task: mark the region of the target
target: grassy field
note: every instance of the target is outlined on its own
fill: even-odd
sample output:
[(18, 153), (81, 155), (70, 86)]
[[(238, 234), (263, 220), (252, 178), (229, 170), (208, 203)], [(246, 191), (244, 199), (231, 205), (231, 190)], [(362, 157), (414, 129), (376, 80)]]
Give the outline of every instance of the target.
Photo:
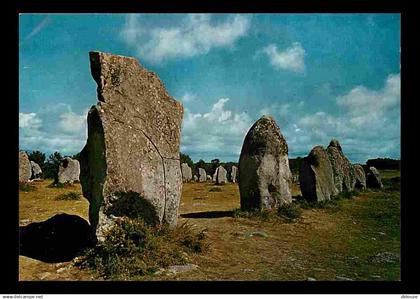
[[(212, 183), (188, 183), (183, 186), (179, 224), (187, 222), (198, 231), (205, 230), (210, 246), (209, 251), (203, 254), (190, 254), (189, 259), (192, 264), (199, 265), (195, 270), (174, 275), (161, 274), (144, 276), (144, 280), (400, 280), (400, 191), (364, 191), (351, 199), (342, 199), (325, 208), (302, 208), (302, 216), (295, 222), (287, 222), (277, 218), (270, 219), (233, 217), (233, 211), (240, 206), (238, 184), (227, 184), (215, 189)], [(71, 192), (81, 192), (80, 184), (65, 188), (47, 188), (51, 181), (35, 182), (36, 191), (20, 192), (20, 215), (21, 225), (45, 220), (58, 213), (75, 214), (87, 220), (88, 202), (82, 196), (80, 200), (55, 200), (60, 195)], [(73, 267), (71, 262), (63, 263), (47, 263), (20, 256), (19, 280), (87, 280), (100, 279), (92, 273)], [(400, 176), (398, 171), (384, 171), (383, 176), (385, 186), (390, 179)], [(299, 187), (295, 184), (291, 189), (295, 196), (299, 194)]]

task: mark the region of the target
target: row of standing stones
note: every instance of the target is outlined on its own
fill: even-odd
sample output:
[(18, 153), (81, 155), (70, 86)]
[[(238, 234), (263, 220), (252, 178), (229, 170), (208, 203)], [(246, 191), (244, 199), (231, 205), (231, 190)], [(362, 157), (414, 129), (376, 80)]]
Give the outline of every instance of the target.
[[(181, 195), (182, 182), (193, 179), (191, 168), (184, 164), (181, 166), (179, 152), (183, 106), (169, 95), (160, 79), (153, 73), (147, 70), (133, 58), (98, 52), (89, 52), (91, 73), (97, 84), (98, 103), (90, 108), (88, 115), (88, 138), (80, 156), (80, 181), (84, 197), (89, 201), (89, 217), (91, 228), (99, 241), (103, 240), (106, 232), (124, 212), (115, 215), (115, 207), (122, 202), (120, 194), (127, 193), (138, 195), (137, 199), (146, 201), (148, 205), (143, 205), (143, 209), (151, 209), (157, 223), (165, 223), (171, 227), (176, 226)], [(260, 209), (272, 209), (292, 202), (290, 187), (292, 177), (288, 162), (288, 146), (274, 119), (268, 116), (264, 116), (251, 127), (244, 141), (239, 162), (239, 170), (235, 166), (230, 173), (231, 181), (235, 182), (238, 173), (241, 205), (243, 210)], [(320, 146), (314, 148), (304, 160), (300, 173), (300, 184), (304, 198), (312, 200), (324, 200), (343, 190), (351, 190), (357, 183), (366, 186), (363, 168), (351, 165), (347, 158), (343, 155), (338, 142), (334, 141), (326, 151)], [(206, 174), (205, 169), (200, 169), (196, 180), (201, 181), (211, 180), (219, 184), (227, 182), (227, 170), (219, 165), (212, 177)], [(367, 182), (380, 181), (378, 173), (372, 169), (368, 176)], [(74, 162), (68, 160), (66, 168)]]
[[(42, 172), (41, 168), (38, 164), (33, 161), (30, 161), (27, 153), (23, 151), (19, 151), (19, 182), (27, 182), (40, 179)], [(58, 171), (57, 177), (57, 181), (62, 184), (67, 183), (73, 183), (79, 181), (80, 169), (80, 165), (78, 160), (66, 157), (61, 160)]]
[[(207, 175), (206, 171), (202, 168), (198, 168), (198, 176), (196, 175), (193, 176), (191, 167), (186, 163), (182, 163), (181, 165), (182, 181), (185, 182), (192, 182), (190, 181), (201, 182), (212, 181), (218, 184), (224, 184), (228, 182), (227, 170), (221, 165), (217, 167), (213, 175), (214, 176)], [(233, 165), (229, 176), (230, 178), (230, 182), (236, 183), (237, 179), (236, 178), (237, 171), (237, 167)]]

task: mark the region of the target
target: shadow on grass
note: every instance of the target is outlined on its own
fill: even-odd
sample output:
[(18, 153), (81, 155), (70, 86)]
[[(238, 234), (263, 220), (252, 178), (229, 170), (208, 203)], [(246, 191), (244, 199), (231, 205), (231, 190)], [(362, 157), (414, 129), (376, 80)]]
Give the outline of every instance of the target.
[(234, 212), (232, 211), (207, 211), (205, 212), (201, 212), (191, 213), (181, 214), (181, 217), (184, 218), (217, 218), (232, 217), (234, 216)]
[(76, 215), (70, 215), (64, 214), (58, 214), (42, 222), (32, 223), (26, 226), (19, 227), (20, 241), (20, 255), (26, 256), (38, 260), (49, 263), (64, 262), (69, 261), (80, 254), (83, 250), (96, 244), (96, 239), (88, 222), (82, 218)]

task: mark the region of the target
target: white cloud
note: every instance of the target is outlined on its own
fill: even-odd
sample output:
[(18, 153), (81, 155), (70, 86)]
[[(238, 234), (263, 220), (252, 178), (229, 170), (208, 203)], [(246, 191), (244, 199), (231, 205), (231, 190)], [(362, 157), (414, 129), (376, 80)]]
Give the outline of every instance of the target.
[(80, 151), (86, 142), (87, 134), (87, 109), (80, 114), (74, 113), (69, 105), (61, 103), (52, 106), (44, 107), (37, 112), (25, 113), (19, 113), (19, 140), (21, 149), (30, 150), (40, 150), (44, 152), (51, 152), (58, 151), (64, 154), (74, 154)]
[(64, 113), (60, 115), (60, 119), (58, 125), (60, 129), (64, 132), (72, 134), (77, 134), (82, 132), (86, 129), (86, 125), (87, 119), (86, 121), (87, 110), (86, 112), (80, 115), (75, 114), (74, 112), (70, 112)]
[(207, 156), (213, 156), (214, 158), (227, 159), (231, 160), (231, 157), (238, 157), (241, 149), (243, 140), (252, 123), (252, 119), (245, 113), (239, 113), (226, 109), (225, 104), (230, 100), (227, 98), (221, 98), (213, 105), (211, 111), (204, 113), (192, 113), (187, 107), (185, 110), (182, 133), (181, 146), (181, 151), (198, 158), (204, 158)]
[(194, 94), (188, 92), (186, 93), (181, 97), (181, 101), (184, 103), (189, 103), (197, 100), (197, 96)]
[[(400, 74), (393, 74), (388, 76), (382, 88), (374, 90), (361, 86), (355, 87), (345, 94), (336, 98), (337, 109), (342, 107), (341, 113), (335, 115), (321, 111), (309, 114), (302, 108), (304, 104), (285, 103), (280, 105), (272, 105), (264, 109), (269, 110), (275, 117), (289, 145), (289, 153), (293, 155), (306, 156), (315, 145), (327, 146), (331, 138), (337, 138), (343, 146), (343, 150), (353, 162), (364, 162), (368, 159), (380, 156), (399, 157), (400, 149)], [(287, 113), (289, 109), (292, 113)]]
[(26, 129), (36, 130), (39, 129), (42, 124), (42, 120), (38, 117), (36, 113), (19, 113), (19, 128)]
[(42, 21), (37, 24), (34, 28), (23, 40), (20, 44), (21, 45), (32, 38), (44, 29), (47, 25), (51, 23), (52, 20), (50, 16), (46, 16)]
[(271, 44), (262, 49), (262, 52), (268, 56), (271, 65), (276, 69), (281, 69), (288, 70), (299, 73), (304, 72), (305, 68), (304, 57), (306, 52), (299, 42), (294, 42), (291, 47), (288, 48), (281, 52), (277, 50), (277, 45)]
[(213, 48), (222, 48), (231, 47), (240, 38), (245, 36), (250, 26), (250, 18), (242, 15), (231, 15), (223, 22), (213, 23), (209, 14), (188, 14), (177, 26), (167, 27), (159, 27), (145, 28), (141, 23), (137, 15), (131, 14), (127, 16), (125, 26), (122, 31), (122, 36), (126, 43), (135, 48), (139, 57), (154, 63), (160, 63), (166, 60), (178, 58), (187, 58), (208, 53)]

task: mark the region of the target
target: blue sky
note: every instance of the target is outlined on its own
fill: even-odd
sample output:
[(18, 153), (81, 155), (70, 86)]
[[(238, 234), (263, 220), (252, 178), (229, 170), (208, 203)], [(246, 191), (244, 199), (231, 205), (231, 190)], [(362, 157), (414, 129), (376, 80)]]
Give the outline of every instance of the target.
[(289, 157), (306, 156), (313, 146), (320, 144), (326, 146), (331, 138), (339, 138), (345, 154), (354, 162), (365, 162), (368, 158), (383, 157), (400, 158), (400, 14), (135, 14), (21, 14), (19, 28), (19, 136), (20, 148), (26, 150), (39, 150), (49, 153), (56, 151), (69, 155), (79, 152), (86, 142), (86, 117), (88, 109), (97, 102), (96, 85), (90, 74), (88, 52), (94, 50), (135, 57), (148, 69), (158, 74), (173, 97), (183, 102), (185, 111), (182, 130), (181, 151), (190, 155), (193, 160), (218, 158), (223, 161), (237, 161), (245, 135), (254, 122), (264, 114), (272, 115), (276, 120), (289, 146)]

